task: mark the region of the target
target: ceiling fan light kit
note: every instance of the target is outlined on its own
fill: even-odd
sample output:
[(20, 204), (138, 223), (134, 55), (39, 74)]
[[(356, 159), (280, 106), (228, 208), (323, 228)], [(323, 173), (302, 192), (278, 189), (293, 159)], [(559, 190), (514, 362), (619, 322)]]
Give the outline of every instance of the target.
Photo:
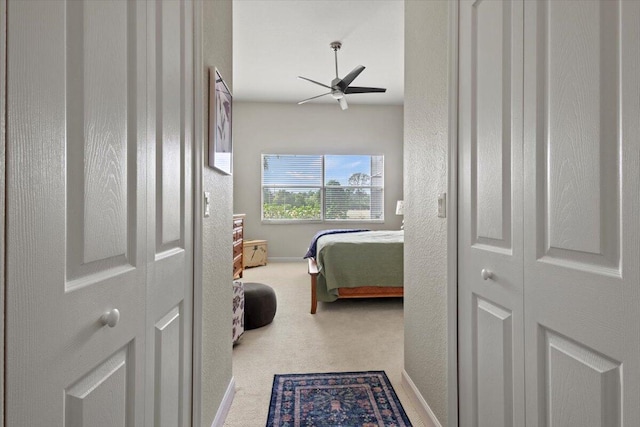
[(334, 41), (329, 45), (334, 52), (336, 77), (331, 82), (330, 86), (302, 76), (297, 77), (328, 89), (331, 91), (298, 102), (298, 104), (303, 104), (326, 95), (331, 95), (339, 104), (342, 110), (346, 110), (348, 106), (345, 95), (349, 94), (364, 93), (382, 93), (386, 92), (386, 88), (362, 87), (354, 87), (350, 85), (355, 79), (366, 67), (359, 65), (342, 79), (338, 78), (338, 67), (337, 52), (341, 49), (342, 43), (338, 41)]

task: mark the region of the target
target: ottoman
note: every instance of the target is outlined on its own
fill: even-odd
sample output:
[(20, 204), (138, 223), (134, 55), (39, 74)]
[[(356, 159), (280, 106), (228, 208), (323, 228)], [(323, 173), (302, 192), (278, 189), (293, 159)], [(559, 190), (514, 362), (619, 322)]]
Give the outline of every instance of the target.
[(255, 329), (266, 325), (272, 322), (276, 312), (277, 304), (276, 295), (273, 289), (267, 285), (259, 283), (244, 282), (244, 330)]

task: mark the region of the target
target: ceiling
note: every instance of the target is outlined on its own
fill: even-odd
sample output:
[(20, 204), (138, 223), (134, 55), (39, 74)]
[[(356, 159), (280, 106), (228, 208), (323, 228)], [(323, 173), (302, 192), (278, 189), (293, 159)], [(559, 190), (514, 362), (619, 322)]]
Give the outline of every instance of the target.
[[(296, 76), (304, 76), (328, 85), (335, 76), (334, 54), (329, 45), (334, 41), (340, 41), (343, 45), (338, 54), (339, 77), (343, 77), (358, 65), (363, 65), (367, 68), (353, 81), (353, 86), (368, 86), (388, 88), (385, 94), (357, 94), (347, 95), (348, 104), (402, 104), (404, 88), (404, 0), (233, 0), (233, 87), (234, 99), (241, 101), (286, 102), (293, 103), (328, 91), (324, 88), (299, 79)], [(337, 102), (328, 95), (312, 102)]]

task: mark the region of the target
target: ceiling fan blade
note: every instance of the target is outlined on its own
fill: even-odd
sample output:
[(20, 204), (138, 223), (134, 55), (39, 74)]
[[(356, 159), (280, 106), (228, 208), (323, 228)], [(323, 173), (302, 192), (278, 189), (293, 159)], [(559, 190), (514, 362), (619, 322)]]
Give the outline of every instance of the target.
[(360, 65), (359, 65), (343, 78), (338, 84), (338, 85), (343, 92), (345, 91), (345, 90), (349, 85), (365, 68), (364, 66)]
[(319, 95), (303, 100), (299, 102), (298, 101), (298, 105), (303, 104), (317, 98), (327, 95), (331, 94), (331, 92), (327, 92), (329, 93), (326, 93)]
[(363, 87), (347, 87), (344, 92), (346, 94), (368, 93), (382, 93), (386, 92), (386, 88)]
[(332, 89), (330, 86), (326, 85), (308, 78), (300, 76), (297, 77), (300, 79), (305, 80), (320, 86), (324, 87), (328, 89)]
[(342, 110), (344, 110), (348, 109), (348, 105), (345, 97), (344, 96), (336, 101), (340, 102), (339, 103)]

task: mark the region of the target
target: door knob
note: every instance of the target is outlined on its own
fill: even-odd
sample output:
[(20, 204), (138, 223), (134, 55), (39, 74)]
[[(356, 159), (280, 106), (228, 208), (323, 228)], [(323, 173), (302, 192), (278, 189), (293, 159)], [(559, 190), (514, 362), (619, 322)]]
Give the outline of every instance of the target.
[(106, 312), (100, 317), (100, 321), (103, 326), (107, 325), (112, 328), (116, 326), (119, 320), (120, 316), (119, 310), (115, 308), (111, 310)]
[(487, 269), (482, 269), (481, 274), (482, 279), (484, 280), (493, 279), (493, 272)]

